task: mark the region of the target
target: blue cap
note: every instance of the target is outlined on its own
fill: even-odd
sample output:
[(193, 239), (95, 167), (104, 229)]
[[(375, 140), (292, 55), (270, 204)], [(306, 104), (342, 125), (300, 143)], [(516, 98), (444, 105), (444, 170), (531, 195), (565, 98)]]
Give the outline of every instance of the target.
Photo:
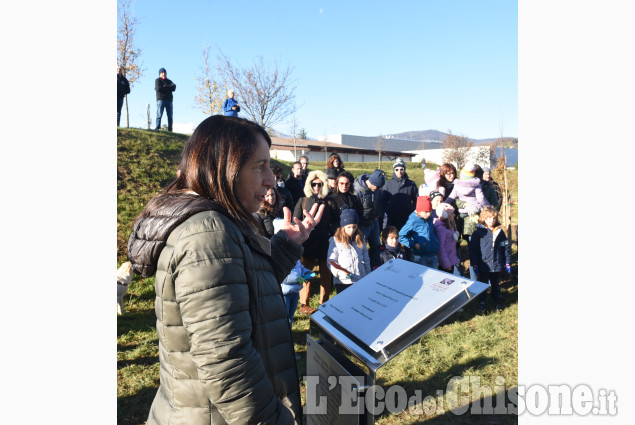
[(358, 215), (354, 209), (350, 208), (346, 208), (342, 210), (340, 217), (340, 227), (343, 227), (350, 224), (358, 224), (359, 220)]
[(159, 74), (164, 73), (168, 74), (167, 73), (167, 70), (166, 72), (165, 68), (160, 68), (159, 70)]
[(383, 171), (377, 168), (369, 178), (370, 183), (371, 183), (379, 188), (383, 187), (385, 183), (385, 175)]

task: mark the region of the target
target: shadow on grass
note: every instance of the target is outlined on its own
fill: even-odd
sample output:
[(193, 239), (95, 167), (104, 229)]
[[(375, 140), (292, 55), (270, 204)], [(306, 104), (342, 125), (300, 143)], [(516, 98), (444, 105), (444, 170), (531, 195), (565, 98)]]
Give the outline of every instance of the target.
[[(432, 417), (428, 417), (436, 414), (435, 409), (424, 411), (420, 402), (428, 396), (435, 397), (440, 389), (446, 395), (448, 383), (452, 377), (461, 376), (468, 370), (472, 371), (484, 368), (496, 362), (496, 358), (486, 357), (480, 357), (462, 364), (455, 365), (434, 375), (428, 379), (420, 381), (405, 380), (392, 383), (405, 389), (409, 398), (415, 394), (415, 390), (421, 390), (421, 396), (413, 410), (407, 410), (405, 414), (422, 416), (421, 420), (411, 423), (420, 424), (471, 424), (475, 423), (484, 424), (508, 424), (517, 423), (517, 416), (513, 414), (498, 414), (494, 415), (492, 410), (486, 408), (497, 406), (497, 395), (483, 397), (474, 402), (469, 402), (451, 412)], [(380, 415), (376, 416), (375, 420), (391, 415), (386, 411)], [(381, 379), (376, 383), (385, 387), (385, 382)], [(467, 394), (460, 393), (460, 399), (466, 398)], [(502, 398), (507, 396), (503, 393), (498, 395)], [(505, 400), (508, 406), (510, 400)], [(482, 412), (492, 413), (486, 415)]]
[(117, 336), (120, 336), (131, 331), (145, 331), (155, 329), (156, 322), (156, 318), (154, 310), (141, 310), (139, 311), (135, 311), (127, 312), (123, 315), (117, 317)]
[(134, 359), (122, 360), (117, 361), (117, 369), (121, 369), (127, 366), (135, 365), (139, 365), (150, 366), (155, 364), (159, 362), (159, 356), (153, 356), (151, 357), (139, 357)]
[(157, 388), (144, 388), (132, 396), (117, 397), (117, 425), (139, 425), (144, 424), (147, 420), (151, 405), (157, 391)]

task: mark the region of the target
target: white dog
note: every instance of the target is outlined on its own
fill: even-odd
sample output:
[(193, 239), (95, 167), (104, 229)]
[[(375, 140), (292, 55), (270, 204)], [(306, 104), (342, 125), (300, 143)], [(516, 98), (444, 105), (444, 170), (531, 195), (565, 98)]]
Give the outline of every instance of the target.
[(124, 312), (124, 296), (128, 291), (129, 284), (131, 283), (134, 274), (131, 262), (124, 262), (121, 266), (117, 271), (117, 311), (118, 315), (122, 315)]

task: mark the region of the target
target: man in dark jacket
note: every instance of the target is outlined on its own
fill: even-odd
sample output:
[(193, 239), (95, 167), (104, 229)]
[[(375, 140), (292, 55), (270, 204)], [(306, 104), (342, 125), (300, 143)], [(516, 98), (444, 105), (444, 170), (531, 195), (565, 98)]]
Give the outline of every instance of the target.
[(290, 192), (293, 198), (293, 208), (291, 207), (289, 208), (293, 210), (299, 199), (304, 196), (304, 181), (302, 178), (302, 167), (300, 163), (296, 161), (292, 165), (291, 172), (288, 177), (285, 181), (285, 185), (286, 189)]
[(387, 216), (387, 225), (396, 227), (399, 231), (408, 219), (409, 215), (414, 211), (418, 194), (418, 189), (414, 181), (410, 180), (406, 172), (406, 164), (402, 159), (398, 158), (393, 165), (393, 175), (391, 179), (387, 181), (384, 190), (389, 194), (386, 212)]
[(120, 119), (121, 111), (125, 96), (130, 93), (130, 88), (129, 83), (125, 76), (123, 75), (121, 66), (117, 65), (117, 126), (120, 127)]
[(159, 70), (159, 77), (155, 81), (155, 86), (157, 105), (156, 125), (155, 130), (160, 130), (163, 111), (165, 109), (167, 114), (168, 124), (168, 131), (172, 131), (173, 115), (173, 93), (176, 89), (176, 85), (172, 81), (167, 78), (167, 73), (164, 67)]
[(379, 201), (377, 193), (385, 183), (385, 176), (382, 170), (376, 169), (372, 175), (363, 174), (354, 182), (354, 193), (359, 199), (362, 205), (362, 214), (359, 218), (359, 228), (366, 238), (369, 244), (369, 254), (371, 265), (373, 270), (380, 265), (379, 254), (378, 250), (380, 245), (379, 227), (377, 212), (377, 202)]

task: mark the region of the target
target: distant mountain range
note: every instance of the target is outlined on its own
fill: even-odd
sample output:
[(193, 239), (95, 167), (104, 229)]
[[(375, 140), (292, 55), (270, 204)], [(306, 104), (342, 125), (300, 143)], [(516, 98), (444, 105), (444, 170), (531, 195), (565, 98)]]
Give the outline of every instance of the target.
[[(432, 130), (410, 131), (385, 135), (384, 137), (418, 141), (437, 141), (442, 142), (448, 135), (448, 133), (430, 129)], [(482, 139), (476, 139), (468, 138), (472, 143), (474, 145), (488, 144), (500, 140), (499, 136), (494, 138)], [(506, 143), (507, 146), (517, 147), (518, 142), (517, 138), (511, 137), (503, 137), (503, 139)], [(291, 136), (274, 130), (275, 137), (287, 138), (291, 138)], [(318, 140), (310, 136), (309, 135), (308, 140)]]
[[(386, 135), (393, 138), (420, 141), (426, 140), (442, 142), (449, 134), (435, 130), (424, 130), (422, 131), (411, 131)], [(475, 145), (487, 144), (500, 140), (499, 136), (494, 138), (482, 139), (477, 139), (467, 138)], [(517, 138), (509, 137), (503, 137), (503, 141), (517, 144)]]

